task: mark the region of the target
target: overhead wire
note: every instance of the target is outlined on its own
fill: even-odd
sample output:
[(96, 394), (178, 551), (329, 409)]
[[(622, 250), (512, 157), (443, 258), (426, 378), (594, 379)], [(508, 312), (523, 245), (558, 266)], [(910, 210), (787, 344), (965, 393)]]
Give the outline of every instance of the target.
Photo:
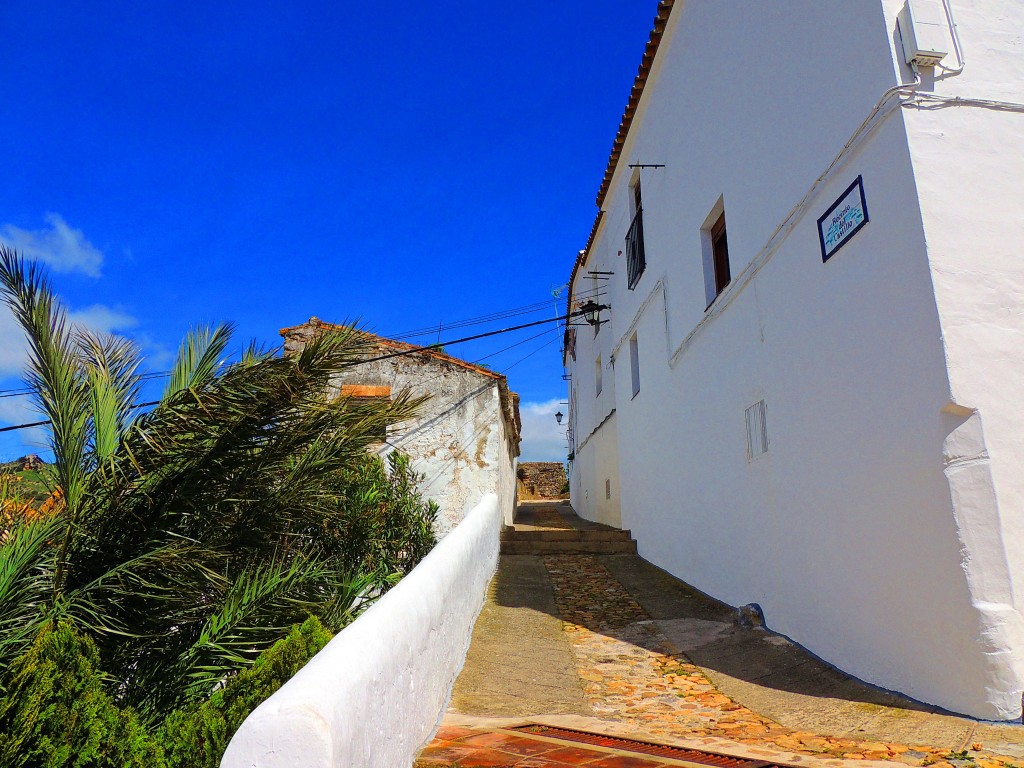
[[(401, 357), (467, 342), (495, 336), (537, 326), (546, 323), (559, 323), (567, 317), (577, 316), (583, 313), (577, 312), (522, 324), (506, 328), (423, 346), (412, 346), (408, 349), (355, 361), (341, 368), (349, 368), (374, 362)], [(1, 433), (48, 425), (53, 422), (47, 420), (37, 422), (8, 426), (0, 428)], [(507, 371), (538, 352), (558, 339), (558, 335), (505, 369)], [(157, 405), (159, 400), (132, 405), (132, 409), (142, 408)], [(543, 335), (543, 333), (487, 356), (492, 356)], [(557, 325), (553, 328), (546, 329), (544, 333), (559, 329)]]
[[(466, 319), (447, 324), (442, 324), (443, 329), (450, 330), (477, 325), (551, 309), (551, 299), (545, 301)], [(388, 335), (387, 338), (397, 340), (438, 333), (438, 327), (434, 326), (401, 333)], [(27, 396), (32, 394), (35, 390), (29, 386), (20, 388), (0, 389), (0, 398)], [(169, 376), (171, 371), (155, 371), (140, 375), (140, 380), (145, 381)], [(577, 293), (578, 297), (587, 298), (590, 293), (585, 291)], [(557, 297), (554, 301), (564, 303), (566, 297)], [(559, 309), (560, 319), (564, 319), (564, 312)]]

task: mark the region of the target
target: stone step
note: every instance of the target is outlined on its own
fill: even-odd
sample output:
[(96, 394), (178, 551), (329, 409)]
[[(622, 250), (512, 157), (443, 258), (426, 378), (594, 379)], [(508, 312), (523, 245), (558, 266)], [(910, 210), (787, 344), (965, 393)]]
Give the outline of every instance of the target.
[(632, 538), (630, 530), (517, 530), (513, 528), (505, 528), (502, 532), (501, 541), (627, 541)]
[(533, 540), (533, 541), (509, 540), (501, 542), (501, 554), (516, 555), (579, 554), (637, 554), (636, 542), (632, 540), (600, 541), (570, 541), (566, 540), (556, 541)]

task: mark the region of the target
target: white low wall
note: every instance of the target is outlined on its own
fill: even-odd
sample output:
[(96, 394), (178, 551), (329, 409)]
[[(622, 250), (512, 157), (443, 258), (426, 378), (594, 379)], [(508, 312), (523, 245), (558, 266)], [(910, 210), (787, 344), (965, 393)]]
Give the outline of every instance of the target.
[(411, 766), (417, 751), (434, 732), (465, 657), (473, 627), (498, 560), (501, 517), (496, 494), (487, 494), (460, 524), (440, 542), (409, 575), (328, 644), (299, 673), (248, 717), (230, 742), (220, 768), (363, 768)]

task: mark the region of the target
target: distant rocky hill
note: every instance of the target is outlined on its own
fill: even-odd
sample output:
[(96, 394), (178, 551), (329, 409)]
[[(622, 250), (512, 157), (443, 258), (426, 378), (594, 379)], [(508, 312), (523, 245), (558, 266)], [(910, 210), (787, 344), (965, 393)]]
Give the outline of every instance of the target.
[(42, 502), (50, 496), (50, 484), (48, 476), (51, 465), (33, 453), (12, 461), (0, 463), (0, 475), (14, 476), (17, 480), (16, 492), (25, 502)]

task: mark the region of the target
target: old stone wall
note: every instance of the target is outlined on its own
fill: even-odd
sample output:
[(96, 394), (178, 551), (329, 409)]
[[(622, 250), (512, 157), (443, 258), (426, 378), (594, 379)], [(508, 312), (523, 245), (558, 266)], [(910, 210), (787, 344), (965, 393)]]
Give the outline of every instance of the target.
[(569, 495), (562, 490), (566, 487), (567, 480), (564, 465), (559, 462), (525, 462), (519, 464), (517, 471), (518, 485), (520, 498), (564, 498)]
[[(440, 509), (434, 532), (443, 537), (455, 527), (486, 493), (497, 493), (503, 518), (510, 523), (514, 510), (513, 462), (518, 453), (520, 427), (517, 400), (502, 376), (441, 353), (428, 351), (374, 360), (340, 371), (333, 381), (340, 395), (355, 397), (394, 397), (403, 392), (428, 398), (415, 419), (388, 427), (377, 450), (383, 456), (395, 448), (410, 456), (413, 469), (424, 477), (419, 487), (424, 496), (437, 502)], [(286, 353), (296, 353), (318, 333), (336, 327), (313, 319), (308, 324), (283, 330)], [(375, 337), (374, 355), (383, 356), (411, 348), (407, 345)]]

